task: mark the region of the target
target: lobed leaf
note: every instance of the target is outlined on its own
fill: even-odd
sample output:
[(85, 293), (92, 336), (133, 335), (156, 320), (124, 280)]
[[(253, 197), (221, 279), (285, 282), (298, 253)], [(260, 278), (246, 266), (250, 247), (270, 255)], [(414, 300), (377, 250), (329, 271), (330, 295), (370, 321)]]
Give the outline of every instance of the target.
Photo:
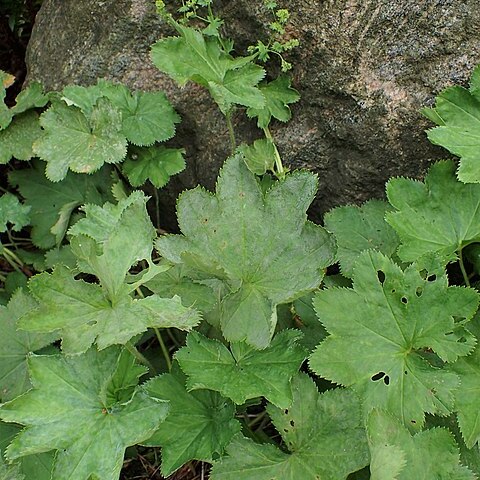
[(385, 214), (393, 209), (388, 203), (377, 200), (370, 200), (360, 207), (354, 206), (344, 206), (335, 208), (326, 214), (324, 220), (326, 229), (334, 234), (337, 245), (337, 258), (340, 264), (342, 275), (352, 278), (353, 273), (353, 266), (359, 255), (365, 250), (374, 249), (389, 257), (393, 256), (399, 244), (399, 240), (394, 230), (385, 220)]
[(247, 115), (251, 118), (257, 117), (257, 124), (259, 128), (267, 128), (273, 117), (280, 121), (285, 122), (289, 121), (291, 117), (291, 112), (288, 105), (297, 102), (300, 98), (299, 93), (291, 87), (291, 80), (287, 75), (282, 75), (268, 83), (259, 85), (259, 89), (265, 98), (265, 107), (258, 109), (251, 107), (247, 109)]
[(239, 435), (227, 447), (228, 456), (213, 464), (210, 479), (215, 480), (261, 480), (284, 479), (325, 480), (344, 480), (349, 474), (358, 470), (368, 464), (369, 457), (366, 437), (362, 422), (358, 399), (353, 392), (339, 389), (326, 392), (320, 395), (313, 381), (304, 374), (299, 374), (293, 380), (293, 404), (287, 409), (283, 410), (269, 405), (267, 409), (288, 450), (286, 452), (271, 444), (260, 445)]
[(480, 143), (480, 96), (478, 88), (478, 78), (480, 69), (478, 65), (473, 73), (469, 90), (459, 86), (448, 87), (437, 96), (435, 107), (423, 110), (423, 114), (439, 126), (427, 131), (428, 138), (433, 144), (442, 146), (460, 158), (460, 165), (457, 174), (459, 180), (465, 183), (480, 183), (480, 157), (479, 153)]
[(108, 100), (103, 98), (97, 102), (88, 118), (76, 107), (67, 105), (62, 101), (53, 102), (51, 106), (40, 118), (40, 123), (44, 130), (44, 134), (36, 143), (34, 147), (35, 152), (39, 157), (47, 162), (46, 175), (49, 180), (56, 182), (63, 180), (66, 176), (69, 169), (78, 173), (93, 173), (106, 163), (119, 163), (125, 158), (127, 141), (121, 131), (122, 125), (122, 115)]
[(444, 362), (453, 362), (473, 351), (476, 339), (464, 326), (478, 308), (479, 295), (475, 290), (461, 287), (448, 287), (446, 273), (441, 269), (419, 272), (416, 265), (411, 265), (403, 271), (389, 259), (377, 252), (367, 251), (360, 255), (354, 268), (353, 288), (331, 288), (317, 292), (314, 302), (317, 313), (330, 335), (317, 348), (310, 357), (310, 366), (317, 374), (342, 385), (351, 386), (361, 394), (366, 411), (374, 407), (384, 408), (399, 417), (403, 423), (413, 430), (419, 430), (424, 422), (424, 412), (446, 415), (453, 410), (454, 392), (458, 387), (459, 379), (453, 372), (434, 367), (427, 359), (426, 351), (434, 351)]
[(37, 161), (32, 163), (33, 168), (14, 171), (9, 174), (9, 181), (13, 186), (17, 186), (25, 201), (25, 205), (30, 207), (30, 214), (32, 227), (31, 236), (34, 244), (43, 249), (48, 249), (61, 242), (66, 231), (71, 222), (72, 214), (77, 207), (86, 203), (101, 204), (111, 199), (110, 191), (112, 183), (109, 169), (105, 168), (100, 171), (90, 175), (80, 175), (69, 172), (64, 180), (54, 183), (47, 179), (45, 175), (45, 163)]
[(36, 112), (30, 111), (17, 116), (6, 129), (0, 131), (0, 164), (6, 164), (13, 158), (20, 160), (30, 160), (34, 155), (33, 148), (33, 144), (41, 137), (42, 133), (39, 122), (39, 118)]
[(256, 175), (263, 175), (268, 171), (273, 171), (275, 162), (275, 148), (273, 142), (265, 138), (257, 140), (251, 145), (242, 145), (237, 148), (237, 152), (241, 154), (249, 170)]
[(185, 192), (180, 196), (177, 208), (179, 225), (184, 235), (172, 235), (159, 238), (156, 245), (161, 255), (176, 264), (183, 264), (207, 278), (220, 280), (230, 293), (222, 298), (220, 304), (220, 325), (225, 338), (232, 342), (245, 341), (258, 348), (265, 348), (269, 343), (276, 324), (276, 305), (291, 301), (319, 285), (323, 277), (323, 269), (332, 262), (334, 250), (331, 238), (323, 228), (307, 221), (305, 212), (314, 197), (317, 185), (316, 176), (306, 172), (296, 172), (287, 176), (285, 181), (275, 183), (264, 195), (255, 176), (249, 171), (240, 157), (236, 156), (227, 160), (220, 174), (215, 196), (199, 188)]
[(115, 303), (110, 302), (99, 285), (87, 283), (81, 280), (74, 280), (72, 273), (66, 267), (59, 266), (51, 273), (43, 273), (32, 277), (28, 285), (32, 293), (39, 302), (39, 306), (34, 310), (24, 315), (19, 322), (19, 327), (28, 331), (45, 332), (60, 331), (63, 352), (71, 354), (85, 352), (95, 341), (101, 350), (115, 344), (124, 344), (134, 336), (145, 331), (149, 328), (161, 328), (174, 327), (184, 330), (189, 330), (198, 324), (200, 320), (199, 314), (194, 309), (183, 307), (178, 296), (171, 299), (161, 298), (155, 295), (142, 299), (134, 299), (127, 293), (121, 292)]
[(123, 172), (127, 177), (131, 185), (135, 187), (141, 186), (148, 180), (157, 188), (161, 188), (167, 184), (171, 176), (181, 172), (185, 169), (184, 149), (167, 148), (162, 146), (153, 146), (145, 148), (132, 148), (126, 160), (123, 165)]
[(31, 385), (27, 368), (27, 360), (30, 353), (38, 351), (52, 343), (59, 338), (58, 333), (28, 333), (17, 330), (17, 321), (23, 316), (35, 309), (37, 304), (33, 298), (19, 289), (14, 293), (6, 307), (0, 306), (0, 347), (0, 402), (6, 402), (20, 395), (29, 389)]
[(416, 261), (420, 256), (431, 253), (450, 259), (460, 252), (463, 247), (471, 243), (480, 241), (480, 186), (473, 184), (464, 184), (455, 179), (455, 164), (451, 161), (443, 161), (435, 164), (429, 169), (424, 182), (420, 182), (404, 178), (392, 178), (387, 184), (387, 194), (389, 201), (397, 211), (386, 213), (386, 220), (395, 229), (401, 240), (401, 244), (398, 250), (398, 254), (403, 261)]
[(12, 224), (12, 231), (19, 231), (24, 227), (30, 224), (30, 218), (29, 214), (31, 207), (20, 203), (17, 197), (11, 193), (8, 192), (0, 196), (0, 232), (6, 232), (8, 223)]
[(168, 74), (182, 86), (190, 80), (202, 85), (208, 89), (224, 114), (228, 112), (234, 104), (261, 109), (265, 104), (265, 98), (257, 85), (264, 78), (265, 70), (252, 62), (253, 57), (241, 57), (234, 59), (222, 49), (216, 38), (212, 37), (205, 37), (196, 30), (176, 23), (175, 27), (181, 36), (161, 39), (152, 46), (151, 55), (153, 63), (163, 72)]
[[(57, 449), (52, 477), (58, 480), (87, 480), (93, 476), (106, 480), (117, 480), (120, 474), (125, 448), (148, 439), (167, 415), (167, 403), (149, 397), (142, 389), (137, 388), (130, 401), (109, 406), (102, 397), (101, 393), (115, 371), (121, 354), (117, 347), (98, 352), (93, 348), (83, 355), (70, 357), (58, 355), (50, 356), (31, 356), (28, 361), (34, 389), (0, 407), (0, 418), (8, 422), (16, 422), (26, 426), (8, 446), (6, 454), (9, 461), (25, 456)], [(72, 416), (72, 406), (76, 408)]]
[(367, 423), (368, 438), (372, 457), (370, 466), (371, 480), (407, 480), (416, 479), (435, 480), (443, 477), (456, 480), (473, 480), (477, 477), (466, 467), (460, 464), (460, 457), (458, 448), (451, 433), (445, 428), (435, 428), (417, 433), (413, 436), (392, 416), (386, 412), (374, 409), (370, 414)]
[(149, 446), (161, 446), (162, 461), (161, 466), (162, 475), (166, 478), (188, 461), (196, 459), (211, 463), (215, 456), (223, 454), (225, 447), (231, 440), (234, 435), (240, 431), (240, 424), (238, 420), (234, 419), (235, 407), (233, 403), (216, 392), (205, 390), (199, 390), (188, 392), (185, 387), (186, 378), (181, 372), (177, 365), (172, 374), (164, 374), (149, 381), (145, 386), (146, 390), (151, 397), (170, 402), (170, 408), (166, 419), (150, 439), (143, 443)]
[(291, 378), (297, 373), (306, 356), (306, 351), (298, 343), (302, 333), (292, 330), (284, 330), (275, 336), (270, 346), (260, 351), (254, 349), (243, 343), (232, 344), (230, 350), (217, 340), (209, 339), (197, 332), (191, 332), (187, 338), (187, 344), (177, 352), (175, 356), (181, 367), (188, 377), (187, 386), (188, 390), (207, 389), (214, 390), (231, 399), (237, 404), (243, 404), (246, 400), (260, 396), (267, 398), (270, 402), (283, 408), (288, 407), (292, 400), (292, 393), (290, 383)]

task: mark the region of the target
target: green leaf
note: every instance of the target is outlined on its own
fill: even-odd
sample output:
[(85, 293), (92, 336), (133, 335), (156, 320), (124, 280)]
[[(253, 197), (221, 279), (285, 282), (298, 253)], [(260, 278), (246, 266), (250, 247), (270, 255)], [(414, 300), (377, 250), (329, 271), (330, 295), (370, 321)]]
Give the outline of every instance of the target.
[(14, 293), (6, 307), (0, 306), (0, 346), (0, 402), (8, 401), (22, 394), (31, 387), (27, 366), (27, 359), (30, 353), (42, 349), (59, 338), (58, 334), (54, 333), (44, 334), (31, 334), (17, 330), (17, 320), (35, 309), (37, 305), (34, 299), (19, 289)]
[(216, 304), (217, 300), (214, 290), (207, 285), (194, 281), (187, 276), (189, 272), (182, 264), (171, 267), (166, 271), (157, 275), (151, 280), (145, 283), (145, 286), (154, 293), (165, 298), (170, 298), (177, 294), (180, 298), (184, 306), (191, 306), (202, 312), (208, 312), (213, 309)]
[(98, 85), (83, 86), (79, 85), (69, 85), (65, 87), (62, 92), (61, 98), (69, 107), (74, 106), (79, 108), (88, 119), (92, 113), (93, 109), (97, 102), (103, 95), (102, 88)]
[(47, 332), (60, 330), (63, 351), (70, 354), (85, 352), (95, 340), (100, 350), (114, 344), (124, 344), (136, 335), (154, 327), (161, 328), (174, 327), (184, 330), (189, 330), (199, 323), (200, 317), (196, 311), (182, 306), (179, 298), (163, 299), (155, 295), (142, 299), (133, 299), (127, 292), (120, 295), (114, 305), (107, 299), (102, 288), (96, 284), (90, 284), (80, 280), (74, 280), (73, 275), (66, 267), (58, 266), (52, 274), (44, 273), (32, 277), (29, 283), (30, 290), (39, 302), (38, 308), (24, 315), (19, 322), (19, 327), (28, 331)]
[(16, 196), (8, 192), (0, 196), (0, 232), (6, 232), (8, 223), (12, 224), (12, 231), (19, 231), (24, 227), (30, 224), (30, 218), (29, 214), (31, 207), (26, 205), (21, 204)]
[(125, 449), (150, 437), (166, 416), (167, 404), (151, 398), (142, 389), (137, 389), (130, 401), (109, 407), (102, 398), (101, 393), (117, 367), (120, 355), (119, 349), (113, 348), (99, 352), (93, 349), (80, 356), (30, 356), (28, 362), (35, 389), (0, 407), (0, 416), (4, 421), (24, 424), (26, 428), (19, 433), (7, 449), (7, 459), (12, 460), (27, 455), (53, 450), (57, 450), (52, 478), (59, 480), (87, 480), (92, 476), (107, 480), (118, 480), (120, 473)]
[(46, 175), (49, 180), (56, 182), (64, 179), (69, 169), (78, 173), (91, 173), (97, 170), (106, 163), (119, 163), (125, 158), (127, 141), (121, 132), (122, 124), (122, 115), (107, 99), (100, 99), (92, 111), (89, 119), (75, 106), (68, 107), (64, 102), (54, 102), (50, 108), (40, 116), (40, 122), (45, 134), (35, 143), (34, 151), (39, 157), (47, 162)]
[(227, 114), (233, 105), (237, 104), (257, 108), (262, 108), (265, 104), (265, 99), (257, 85), (265, 77), (265, 70), (261, 67), (252, 63), (250, 63), (234, 70), (227, 70), (221, 84), (214, 81), (209, 81), (208, 85), (211, 95), (216, 102), (223, 113)]
[(302, 333), (292, 330), (284, 330), (275, 336), (270, 346), (263, 350), (255, 350), (244, 343), (232, 344), (230, 350), (217, 340), (209, 339), (196, 332), (191, 332), (187, 338), (187, 345), (176, 352), (176, 357), (182, 369), (188, 376), (187, 389), (192, 390), (205, 388), (216, 391), (231, 399), (238, 404), (243, 404), (246, 400), (260, 396), (267, 398), (270, 402), (283, 408), (288, 407), (292, 400), (290, 380), (298, 371), (306, 356), (306, 352), (298, 343)]
[(252, 62), (253, 58), (249, 57), (241, 57), (234, 59), (221, 48), (216, 38), (212, 37), (205, 37), (195, 29), (176, 24), (174, 25), (182, 37), (171, 37), (162, 39), (153, 45), (151, 52), (152, 61), (161, 71), (166, 73), (181, 85), (191, 80), (209, 89), (213, 97), (218, 104), (223, 113), (227, 113), (233, 104), (238, 104), (259, 109), (265, 105), (265, 98), (257, 86), (265, 74), (265, 70)]
[(318, 286), (323, 278), (323, 269), (333, 261), (333, 241), (323, 228), (307, 221), (305, 212), (313, 199), (317, 188), (317, 180), (314, 174), (299, 171), (286, 176), (285, 181), (277, 182), (265, 195), (253, 174), (249, 171), (240, 157), (236, 156), (227, 160), (220, 174), (215, 196), (198, 187), (182, 194), (178, 202), (178, 219), (183, 235), (162, 236), (155, 244), (161, 255), (177, 265), (182, 263), (203, 274), (205, 278), (215, 278), (222, 281), (229, 293), (221, 301), (221, 316), (220, 321), (223, 334), (230, 341), (246, 341), (257, 348), (264, 348), (268, 345), (276, 323), (276, 305), (289, 302)]
[(79, 267), (82, 272), (95, 274), (99, 278), (102, 285), (108, 292), (110, 300), (114, 302), (123, 287), (126, 275), (130, 268), (139, 261), (144, 260), (151, 264), (151, 254), (156, 233), (146, 209), (146, 203), (148, 199), (141, 191), (136, 191), (116, 205), (106, 203), (102, 207), (92, 204), (88, 204), (83, 207), (86, 217), (80, 220), (70, 228), (69, 233), (72, 237), (71, 246), (73, 252), (79, 260)]
[(313, 307), (313, 302), (314, 294), (310, 293), (292, 302), (295, 313), (295, 318), (296, 325), (304, 335), (300, 341), (300, 342), (309, 352), (313, 351), (318, 344), (327, 336), (327, 332), (318, 318)]
[(452, 434), (448, 430), (441, 428), (435, 428), (418, 433), (413, 436), (392, 416), (386, 412), (374, 409), (369, 416), (367, 424), (368, 436), (371, 454), (371, 480), (410, 480), (415, 479), (436, 480), (440, 478), (448, 478), (454, 480), (473, 480), (477, 477), (468, 468), (461, 465), (459, 451)]
[(387, 193), (389, 201), (397, 211), (386, 213), (386, 221), (395, 229), (401, 240), (401, 245), (398, 250), (398, 254), (403, 261), (413, 261), (430, 252), (452, 259), (465, 245), (480, 240), (480, 186), (472, 184), (464, 184), (456, 180), (454, 172), (455, 168), (453, 161), (444, 161), (433, 164), (423, 182), (402, 178), (392, 178), (387, 185)]
[(39, 122), (39, 118), (36, 112), (31, 111), (22, 114), (15, 117), (7, 129), (0, 131), (0, 164), (6, 164), (13, 158), (20, 160), (30, 160), (34, 155), (32, 148), (33, 145), (42, 134)]
[(322, 323), (330, 334), (317, 348), (310, 357), (310, 367), (322, 377), (345, 386), (352, 386), (361, 393), (366, 411), (373, 407), (384, 408), (396, 415), (412, 430), (420, 430), (424, 421), (424, 412), (446, 415), (453, 409), (453, 394), (459, 383), (458, 376), (452, 372), (436, 368), (427, 360), (426, 351), (434, 351), (444, 362), (453, 362), (471, 352), (475, 344), (475, 338), (464, 326), (477, 310), (479, 295), (475, 290), (461, 287), (449, 287), (445, 272), (440, 269), (418, 272), (416, 265), (411, 265), (403, 271), (389, 259), (378, 252), (366, 251), (360, 255), (354, 268), (353, 289), (331, 288), (318, 292), (314, 302), (316, 310)]
[(234, 404), (217, 393), (206, 390), (200, 390), (189, 392), (185, 389), (185, 377), (178, 368), (174, 368), (174, 374), (165, 374), (151, 380), (146, 384), (145, 389), (151, 397), (169, 401), (170, 409), (167, 417), (154, 434), (145, 444), (151, 446), (161, 446), (162, 462), (161, 470), (164, 477), (168, 476), (187, 462), (194, 459), (209, 462), (218, 455), (222, 455), (226, 446), (235, 434), (240, 431), (240, 423), (234, 418), (235, 410)]
[[(25, 456), (15, 462), (15, 466), (18, 462), (18, 468), (21, 474), (25, 476), (25, 480), (51, 480), (51, 473), (53, 468), (54, 456), (53, 452), (49, 452), (38, 454)], [(17, 425), (0, 422), (0, 464), (3, 458), (5, 450), (17, 434), (21, 431), (21, 427)]]
[(132, 148), (126, 160), (123, 165), (123, 172), (127, 177), (130, 183), (134, 187), (138, 187), (144, 184), (148, 180), (157, 188), (161, 188), (167, 184), (171, 176), (181, 172), (185, 169), (185, 161), (183, 157), (185, 153), (184, 149), (167, 148), (162, 146), (153, 146), (145, 148)]
[(377, 200), (370, 200), (360, 207), (354, 206), (345, 206), (335, 208), (326, 214), (324, 220), (326, 229), (334, 234), (337, 244), (337, 258), (340, 264), (342, 274), (350, 278), (353, 274), (353, 266), (360, 253), (371, 248), (378, 251), (389, 257), (393, 256), (399, 244), (399, 240), (394, 230), (385, 222), (385, 214), (393, 209), (388, 203)]
[(42, 108), (47, 104), (48, 100), (48, 96), (43, 93), (42, 85), (38, 82), (32, 82), (23, 90), (19, 94), (16, 98), (16, 104), (11, 108), (11, 112), (16, 115), (26, 112), (28, 110), (35, 108)]
[(340, 389), (328, 391), (320, 395), (313, 381), (307, 375), (301, 374), (293, 379), (293, 403), (288, 409), (282, 410), (269, 405), (267, 409), (288, 450), (288, 453), (271, 444), (257, 445), (251, 440), (237, 436), (227, 448), (228, 457), (224, 457), (214, 465), (210, 475), (211, 480), (262, 480), (285, 479), (326, 480), (344, 480), (349, 474), (367, 465), (369, 458), (366, 437), (362, 422), (358, 399), (353, 392)]
[(237, 152), (241, 154), (249, 170), (256, 175), (263, 175), (268, 171), (273, 171), (275, 162), (275, 148), (273, 143), (267, 139), (259, 139), (254, 142), (253, 145), (242, 145), (237, 148)]
[(6, 95), (6, 89), (10, 86), (15, 82), (15, 77), (12, 75), (0, 70), (0, 130), (8, 127), (12, 119), (13, 115), (11, 111), (8, 107), (4, 102)]
[(247, 115), (251, 118), (258, 117), (257, 124), (259, 128), (267, 128), (270, 123), (272, 116), (278, 120), (284, 122), (291, 120), (291, 112), (288, 105), (296, 102), (300, 99), (300, 95), (295, 89), (291, 88), (291, 81), (289, 77), (285, 75), (281, 75), (280, 77), (264, 85), (259, 86), (260, 90), (264, 96), (266, 101), (265, 106), (259, 110), (251, 107), (247, 109)]
[[(25, 199), (25, 204), (31, 208), (30, 213), (32, 228), (31, 237), (34, 244), (43, 249), (49, 249), (55, 245), (67, 225), (71, 224), (71, 216), (67, 215), (73, 211), (73, 205), (79, 206), (86, 203), (101, 204), (112, 198), (110, 192), (112, 181), (109, 168), (105, 168), (91, 175), (82, 175), (69, 172), (63, 181), (54, 183), (47, 179), (45, 175), (45, 164), (39, 161), (32, 164), (33, 168), (14, 171), (9, 174), (9, 181), (12, 185), (17, 186), (21, 194)], [(56, 236), (51, 232), (52, 228), (56, 229)]]
[(472, 448), (480, 439), (480, 353), (478, 346), (472, 355), (460, 359), (450, 366), (450, 370), (460, 376), (460, 384), (456, 394), (455, 408), (461, 433), (467, 447)]
[(180, 123), (180, 118), (171, 105), (163, 92), (141, 92), (137, 91), (132, 94), (126, 86), (103, 81), (99, 81), (99, 88), (102, 94), (106, 96), (112, 103), (122, 113), (122, 132), (131, 143), (141, 146), (147, 145), (151, 145), (156, 142), (163, 142), (173, 137), (175, 133), (175, 124)]
[(478, 76), (479, 67), (477, 67), (472, 76), (470, 90), (457, 86), (446, 88), (436, 99), (435, 108), (423, 110), (423, 114), (439, 126), (435, 128), (428, 130), (427, 134), (429, 139), (433, 144), (442, 146), (460, 158), (460, 166), (457, 173), (459, 180), (466, 183), (480, 183), (480, 96), (478, 86), (474, 79)]
[(4, 464), (2, 460), (0, 458), (0, 480), (24, 480), (25, 476), (20, 472), (20, 467), (17, 465), (8, 466)]

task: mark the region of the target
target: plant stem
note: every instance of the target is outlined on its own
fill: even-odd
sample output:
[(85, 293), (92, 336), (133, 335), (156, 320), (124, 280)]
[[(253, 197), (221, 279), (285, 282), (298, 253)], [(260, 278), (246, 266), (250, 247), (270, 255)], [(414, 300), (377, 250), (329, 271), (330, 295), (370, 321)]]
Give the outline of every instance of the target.
[(135, 356), (136, 359), (141, 363), (148, 367), (155, 376), (158, 373), (151, 363), (143, 354), (139, 352), (137, 348), (136, 348), (130, 341), (125, 344), (125, 346), (130, 353)]
[(235, 135), (232, 122), (232, 111), (230, 110), (226, 115), (226, 121), (229, 133), (230, 140), (231, 146), (231, 153), (234, 154), (236, 149), (236, 142)]
[(154, 194), (155, 208), (156, 218), (155, 216), (156, 224), (155, 226), (157, 230), (158, 229), (160, 228), (160, 217), (159, 204), (159, 200), (158, 189), (156, 188), (154, 188)]
[(285, 172), (279, 152), (270, 131), (268, 127), (263, 128), (263, 129), (265, 136), (272, 144), (274, 148), (276, 170), (277, 170), (276, 174), (279, 179), (283, 179), (285, 176)]
[(469, 287), (470, 287), (470, 283), (469, 278), (466, 271), (463, 258), (463, 248), (460, 248), (459, 251), (459, 263), (463, 278), (466, 286)]
[(168, 370), (170, 373), (172, 366), (172, 364), (168, 350), (164, 342), (160, 332), (158, 328), (154, 328), (154, 330), (161, 348), (164, 357), (167, 365)]

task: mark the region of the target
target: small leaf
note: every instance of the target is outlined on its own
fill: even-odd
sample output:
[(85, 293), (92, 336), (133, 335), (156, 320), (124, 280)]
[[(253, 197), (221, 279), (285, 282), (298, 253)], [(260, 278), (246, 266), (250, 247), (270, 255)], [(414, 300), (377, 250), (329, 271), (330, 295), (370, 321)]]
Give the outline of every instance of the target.
[(126, 140), (121, 131), (121, 114), (107, 99), (100, 99), (88, 119), (78, 108), (73, 106), (69, 107), (63, 102), (54, 102), (50, 108), (40, 117), (40, 122), (45, 132), (35, 145), (34, 150), (39, 157), (47, 162), (46, 175), (52, 181), (56, 182), (64, 179), (69, 169), (78, 173), (91, 173), (99, 169), (105, 163), (120, 163), (126, 155)]
[(24, 227), (30, 224), (30, 218), (29, 214), (31, 207), (26, 205), (21, 204), (16, 196), (8, 192), (0, 196), (0, 232), (6, 232), (8, 223), (12, 224), (12, 231), (19, 231)]
[(12, 296), (7, 307), (0, 306), (0, 329), (2, 333), (0, 337), (0, 402), (8, 401), (22, 394), (31, 387), (27, 366), (28, 355), (43, 348), (58, 339), (59, 335), (55, 333), (43, 334), (32, 334), (16, 330), (18, 319), (35, 309), (37, 304), (33, 298), (19, 289)]
[[(167, 415), (167, 404), (151, 398), (141, 389), (136, 389), (130, 401), (109, 407), (103, 402), (100, 394), (117, 368), (120, 352), (116, 347), (100, 352), (93, 349), (80, 356), (30, 356), (29, 366), (35, 388), (20, 397), (0, 407), (0, 417), (7, 422), (15, 422), (25, 425), (25, 429), (18, 434), (7, 449), (7, 458), (11, 460), (36, 453), (57, 450), (52, 478), (59, 480), (87, 480), (92, 476), (107, 480), (117, 480), (120, 474), (125, 448), (148, 439)], [(72, 416), (72, 406), (76, 407)]]
[(433, 144), (442, 146), (455, 155), (460, 156), (460, 166), (457, 173), (459, 180), (466, 183), (480, 183), (480, 157), (479, 153), (480, 145), (480, 98), (477, 79), (479, 67), (477, 67), (472, 76), (470, 90), (457, 86), (447, 88), (437, 96), (435, 108), (425, 109), (422, 113), (439, 126), (427, 131), (428, 137)]
[(263, 480), (282, 479), (327, 480), (345, 480), (349, 473), (354, 472), (368, 464), (369, 457), (366, 437), (361, 416), (358, 399), (353, 392), (341, 389), (328, 391), (320, 395), (313, 381), (306, 374), (299, 374), (293, 380), (293, 404), (284, 410), (268, 405), (267, 411), (281, 436), (288, 452), (271, 444), (258, 444), (239, 435), (233, 440), (227, 448), (228, 455), (214, 464), (210, 476), (211, 480)]
[(167, 477), (184, 464), (193, 459), (209, 462), (217, 455), (222, 455), (225, 447), (234, 435), (240, 431), (240, 423), (234, 418), (235, 410), (234, 404), (217, 393), (207, 390), (197, 390), (189, 393), (185, 388), (185, 377), (177, 367), (172, 374), (165, 374), (149, 381), (145, 387), (147, 392), (151, 397), (170, 402), (170, 409), (166, 419), (150, 439), (143, 443), (149, 446), (161, 446), (162, 464), (161, 468), (163, 477)]
[(43, 93), (42, 85), (38, 82), (32, 82), (23, 90), (19, 94), (16, 98), (16, 103), (11, 110), (14, 115), (17, 115), (25, 112), (30, 109), (35, 108), (41, 108), (45, 106), (48, 101), (48, 96)]
[(237, 150), (242, 156), (249, 170), (256, 175), (263, 175), (268, 171), (273, 171), (275, 162), (275, 148), (272, 142), (267, 139), (259, 139), (254, 142), (253, 145), (242, 145), (237, 148)]
[(385, 202), (377, 200), (371, 200), (360, 207), (354, 206), (345, 206), (335, 208), (326, 214), (324, 219), (326, 229), (334, 234), (337, 244), (337, 257), (340, 263), (342, 274), (351, 278), (353, 274), (353, 266), (360, 253), (369, 249), (374, 249), (391, 258), (394, 254), (399, 244), (399, 240), (395, 232), (385, 220), (385, 213), (394, 209)]
[(173, 137), (175, 133), (175, 124), (180, 123), (180, 118), (171, 105), (163, 92), (135, 92), (132, 94), (126, 86), (103, 81), (99, 81), (99, 89), (112, 103), (122, 113), (122, 132), (131, 143), (140, 146), (151, 145), (156, 142), (163, 142)]
[(440, 256), (451, 259), (466, 245), (476, 241), (480, 241), (480, 186), (475, 184), (464, 184), (455, 179), (455, 164), (451, 161), (443, 161), (435, 164), (431, 167), (423, 182), (402, 178), (391, 178), (387, 184), (387, 193), (389, 201), (397, 211), (386, 213), (386, 220), (395, 229), (401, 240), (401, 245), (398, 250), (398, 254), (403, 261), (415, 261), (421, 256), (431, 252)]
[(295, 89), (291, 88), (291, 80), (287, 75), (282, 75), (276, 79), (263, 85), (259, 85), (259, 88), (264, 97), (266, 102), (264, 107), (260, 109), (256, 109), (251, 107), (247, 109), (247, 115), (251, 118), (258, 117), (257, 124), (259, 128), (267, 128), (270, 123), (272, 116), (278, 120), (284, 122), (290, 121), (291, 116), (291, 112), (288, 105), (296, 102), (300, 99), (300, 95)]
[(265, 70), (252, 62), (253, 57), (239, 57), (235, 59), (224, 51), (215, 37), (205, 37), (197, 30), (176, 23), (175, 28), (181, 33), (181, 37), (171, 37), (162, 39), (153, 45), (151, 52), (152, 62), (162, 71), (169, 75), (181, 85), (191, 80), (209, 89), (213, 97), (225, 115), (234, 103), (259, 109), (265, 105), (265, 98), (257, 86), (265, 74)]
[(440, 478), (447, 478), (457, 480), (473, 480), (477, 477), (468, 468), (461, 465), (459, 451), (452, 434), (448, 430), (441, 428), (435, 428), (417, 433), (413, 436), (391, 415), (386, 412), (374, 409), (370, 414), (367, 423), (368, 437), (372, 458), (370, 467), (371, 475), (371, 480), (410, 480), (415, 479), (436, 480)]
[(142, 185), (148, 180), (157, 188), (161, 188), (167, 184), (171, 176), (181, 172), (185, 169), (185, 161), (183, 157), (185, 150), (181, 149), (168, 148), (161, 146), (153, 146), (145, 148), (132, 148), (129, 152), (127, 159), (123, 165), (123, 171), (130, 183), (134, 187), (138, 187)]
[(298, 371), (306, 356), (306, 352), (298, 343), (302, 333), (292, 330), (284, 330), (275, 336), (270, 346), (261, 351), (255, 350), (245, 344), (232, 344), (231, 350), (216, 340), (209, 339), (196, 332), (191, 332), (187, 338), (187, 345), (176, 352), (176, 357), (182, 369), (188, 376), (187, 389), (192, 390), (206, 388), (216, 391), (229, 398), (238, 404), (243, 404), (246, 400), (260, 396), (264, 397), (274, 404), (284, 408), (290, 405), (292, 398), (290, 380)]
[(452, 411), (454, 398), (453, 394), (459, 383), (459, 377), (450, 371), (437, 368), (428, 361), (424, 350), (434, 351), (444, 362), (455, 362), (458, 357), (467, 355), (474, 349), (475, 337), (463, 326), (473, 315), (478, 307), (479, 295), (475, 290), (461, 287), (448, 287), (446, 273), (438, 269), (421, 274), (414, 263), (403, 271), (389, 259), (378, 252), (366, 251), (360, 255), (354, 269), (353, 288), (331, 288), (319, 291), (314, 301), (315, 307), (320, 319), (330, 335), (317, 348), (310, 357), (310, 366), (319, 375), (331, 381), (347, 386), (351, 386), (361, 394), (366, 412), (373, 407), (385, 408), (396, 415), (412, 430), (419, 430), (424, 422), (424, 412), (446, 415)]

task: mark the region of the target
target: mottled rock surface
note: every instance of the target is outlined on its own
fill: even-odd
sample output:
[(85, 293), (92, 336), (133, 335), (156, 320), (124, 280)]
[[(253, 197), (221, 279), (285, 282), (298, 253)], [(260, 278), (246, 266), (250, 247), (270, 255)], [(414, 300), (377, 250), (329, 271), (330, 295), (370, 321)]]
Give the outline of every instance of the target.
[[(428, 143), (423, 130), (430, 125), (418, 112), (421, 107), (432, 103), (436, 93), (454, 83), (466, 84), (473, 68), (480, 60), (480, 2), (472, 0), (279, 0), (293, 15), (288, 31), (302, 42), (290, 59), (293, 64), (293, 84), (303, 97), (293, 108), (293, 120), (287, 125), (275, 123), (272, 129), (285, 163), (292, 168), (305, 167), (319, 173), (320, 190), (312, 211), (314, 219), (333, 206), (384, 196), (384, 183), (392, 174), (421, 177), (430, 162), (448, 154)], [(223, 118), (202, 88), (190, 84), (181, 90), (168, 78), (156, 70), (149, 60), (149, 46), (161, 37), (172, 33), (156, 15), (153, 0), (44, 0), (28, 49), (29, 79), (41, 80), (48, 89), (59, 89), (68, 83), (93, 84), (99, 76), (122, 81), (134, 88), (147, 90), (164, 89), (183, 119), (174, 143), (186, 147), (188, 154), (188, 170), (176, 177), (162, 197), (171, 209), (176, 192), (200, 183), (212, 189), (217, 171), (228, 153), (228, 134)], [(239, 50), (264, 35), (266, 21), (261, 12), (261, 0), (225, 0), (217, 2)], [(253, 122), (247, 122), (240, 113), (235, 119), (240, 140), (248, 141), (261, 136)]]

